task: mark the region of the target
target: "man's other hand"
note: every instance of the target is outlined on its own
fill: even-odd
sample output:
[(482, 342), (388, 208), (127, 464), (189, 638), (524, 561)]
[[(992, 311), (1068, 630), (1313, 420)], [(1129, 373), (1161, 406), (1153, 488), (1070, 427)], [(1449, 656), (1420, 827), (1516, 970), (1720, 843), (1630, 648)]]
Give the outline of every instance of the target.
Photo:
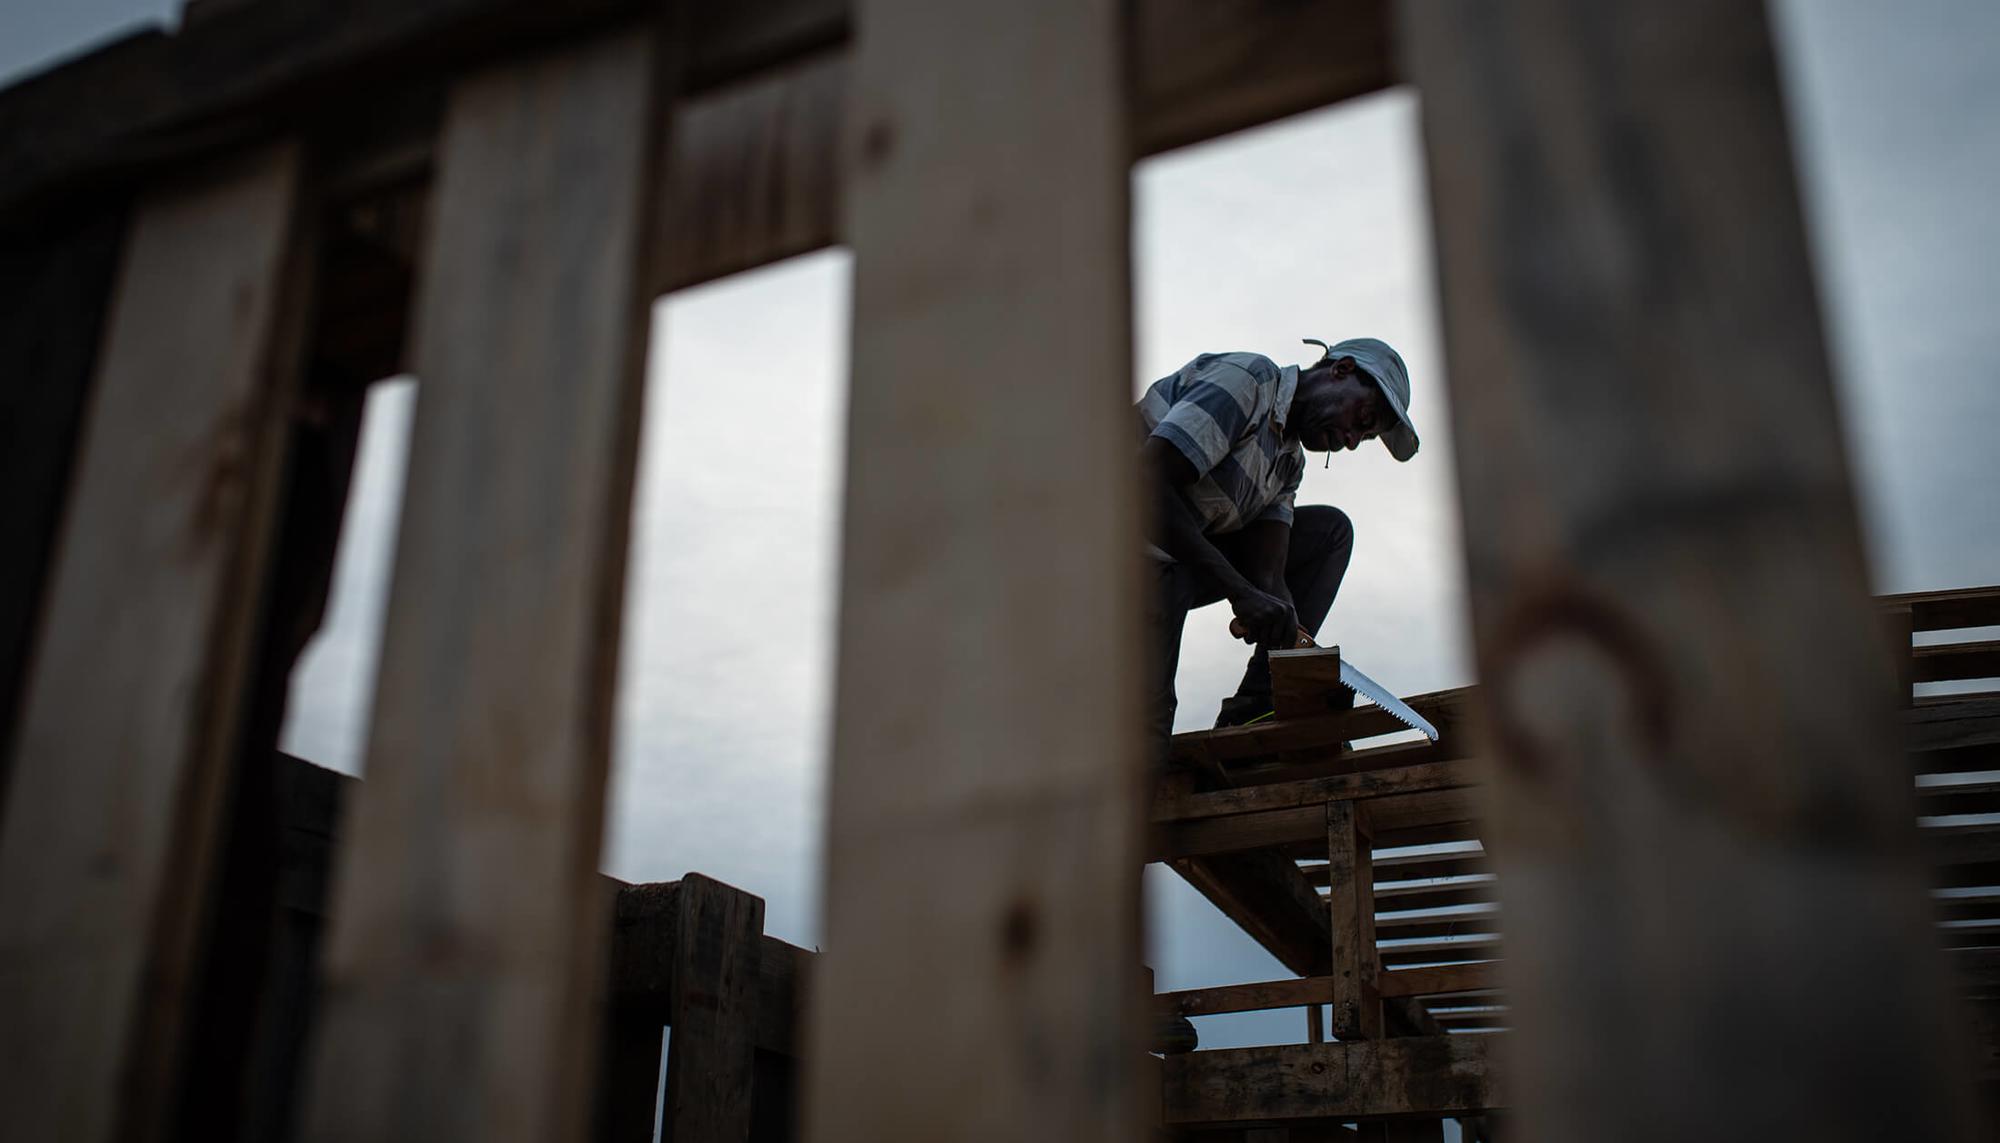
[(1245, 629), (1241, 637), (1248, 643), (1269, 648), (1288, 648), (1295, 645), (1299, 628), (1293, 605), (1278, 597), (1252, 588), (1230, 599), (1232, 610)]

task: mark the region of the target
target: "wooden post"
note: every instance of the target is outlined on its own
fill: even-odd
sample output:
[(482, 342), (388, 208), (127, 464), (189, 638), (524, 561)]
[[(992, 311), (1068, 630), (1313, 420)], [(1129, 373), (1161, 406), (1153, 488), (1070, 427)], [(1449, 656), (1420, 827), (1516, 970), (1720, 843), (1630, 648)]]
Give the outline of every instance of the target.
[(283, 448), (309, 271), (300, 237), (300, 160), (296, 148), (282, 145), (157, 189), (138, 206), (120, 271), (17, 737), (0, 854), (0, 1092), (11, 1137), (92, 1142), (155, 1139), (168, 1119), (224, 798), (239, 722), (258, 591), (269, 546), (271, 493)]
[(590, 1111), (606, 897), (596, 886), (630, 497), (651, 303), (641, 262), (653, 193), (652, 150), (660, 135), (660, 48), (641, 26), (494, 68), (456, 83), (447, 105), (415, 333), (415, 369), (421, 380), (368, 755), (339, 868), (307, 1137), (316, 1140), (426, 1139), (484, 1143), (573, 1139)]
[(1376, 991), (1377, 955), (1375, 950), (1372, 849), (1353, 800), (1337, 800), (1326, 803), (1332, 945), (1333, 1033), (1338, 1040), (1381, 1037), (1383, 1031), (1380, 999)]
[(127, 226), (128, 203), (87, 200), (27, 226), (0, 228), (0, 358), (9, 363), (0, 390), (0, 809), (4, 809), (15, 724), (54, 559), (58, 531), (70, 483)]
[(680, 881), (678, 925), (669, 1019), (672, 1030), (663, 1113), (663, 1138), (671, 1143), (745, 1143), (750, 1133), (754, 1078), (754, 1034), (757, 1014), (759, 958), (764, 916), (763, 899), (694, 873)]
[(1140, 865), (1139, 510), (1131, 446), (1127, 156), (1120, 5), (1109, 0), (1028, 0), (1024, 3), (864, 0), (858, 5), (845, 191), (856, 263), (852, 384), (828, 865), (826, 952), (813, 988), (806, 1135), (819, 1143), (929, 1139), (1132, 1140), (1141, 1130), (1138, 902)]
[(1733, 0), (1463, 0), (1403, 5), (1405, 37), (1422, 100), (1441, 273), (1474, 631), (1497, 757), (1497, 812), (1522, 1137), (1543, 1141), (1965, 1138), (1967, 1104), (1912, 844), (1912, 794), (1891, 718), (1893, 684), (1869, 602), (1764, 5)]

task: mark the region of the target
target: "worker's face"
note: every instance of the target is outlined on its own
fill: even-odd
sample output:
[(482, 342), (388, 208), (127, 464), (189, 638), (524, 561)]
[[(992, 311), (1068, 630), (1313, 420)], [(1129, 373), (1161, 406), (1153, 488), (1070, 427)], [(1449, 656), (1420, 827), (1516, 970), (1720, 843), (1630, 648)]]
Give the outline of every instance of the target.
[(1395, 413), (1379, 386), (1349, 357), (1343, 356), (1321, 375), (1324, 379), (1304, 389), (1295, 401), (1293, 414), (1298, 420), (1297, 428), (1303, 448), (1314, 451), (1336, 451), (1355, 448), (1365, 441), (1372, 440), (1395, 423)]

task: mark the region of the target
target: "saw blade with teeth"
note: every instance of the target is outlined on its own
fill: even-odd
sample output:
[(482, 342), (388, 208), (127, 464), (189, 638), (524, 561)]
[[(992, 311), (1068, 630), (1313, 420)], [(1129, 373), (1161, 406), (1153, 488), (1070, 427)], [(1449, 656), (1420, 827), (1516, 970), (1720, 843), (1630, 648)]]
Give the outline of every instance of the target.
[(1431, 741), (1438, 741), (1439, 734), (1435, 727), (1401, 700), (1353, 665), (1344, 656), (1339, 660), (1340, 682), (1351, 690), (1370, 699), (1382, 709), (1413, 729), (1420, 731)]

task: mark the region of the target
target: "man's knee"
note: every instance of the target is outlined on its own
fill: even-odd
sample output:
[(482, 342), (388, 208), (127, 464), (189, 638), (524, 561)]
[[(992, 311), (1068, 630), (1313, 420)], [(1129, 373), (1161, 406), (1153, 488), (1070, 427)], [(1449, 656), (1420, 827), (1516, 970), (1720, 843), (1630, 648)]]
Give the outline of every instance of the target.
[(1306, 546), (1324, 550), (1351, 550), (1355, 539), (1351, 520), (1341, 509), (1327, 505), (1306, 505), (1295, 508), (1293, 530), (1293, 547)]

